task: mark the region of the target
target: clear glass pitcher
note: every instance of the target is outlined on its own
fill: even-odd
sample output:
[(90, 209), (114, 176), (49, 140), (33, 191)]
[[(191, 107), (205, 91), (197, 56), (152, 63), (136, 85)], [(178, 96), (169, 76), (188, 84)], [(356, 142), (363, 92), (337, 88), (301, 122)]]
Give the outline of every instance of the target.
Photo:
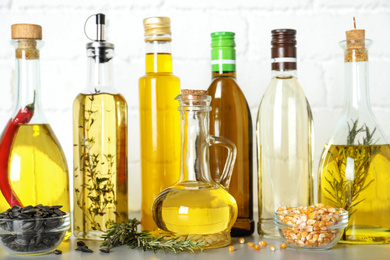
[[(228, 189), (236, 156), (236, 148), (233, 142), (220, 137), (210, 136), (209, 131), (209, 117), (211, 97), (206, 95), (206, 91), (194, 90), (182, 90), (181, 94), (176, 99), (180, 102), (181, 122), (181, 163), (180, 180), (174, 185), (166, 189), (155, 198), (153, 206), (153, 218), (159, 229), (170, 233), (176, 236), (184, 236), (209, 243), (207, 248), (213, 248), (225, 246), (231, 243), (230, 231), (237, 218), (237, 205), (235, 199), (228, 193)], [(209, 162), (209, 149), (210, 145), (220, 145), (228, 149), (228, 154), (223, 174), (216, 181), (211, 178)]]

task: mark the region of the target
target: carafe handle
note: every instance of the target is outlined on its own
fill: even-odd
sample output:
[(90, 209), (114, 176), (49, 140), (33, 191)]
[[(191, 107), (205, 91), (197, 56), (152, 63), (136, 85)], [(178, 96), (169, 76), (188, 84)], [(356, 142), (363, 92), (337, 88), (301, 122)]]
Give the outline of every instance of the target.
[(228, 149), (228, 155), (225, 164), (223, 172), (221, 177), (219, 183), (227, 189), (229, 188), (229, 186), (237, 154), (237, 152), (236, 145), (231, 141), (222, 137), (210, 136), (210, 140), (209, 142), (210, 146), (213, 145), (220, 145)]

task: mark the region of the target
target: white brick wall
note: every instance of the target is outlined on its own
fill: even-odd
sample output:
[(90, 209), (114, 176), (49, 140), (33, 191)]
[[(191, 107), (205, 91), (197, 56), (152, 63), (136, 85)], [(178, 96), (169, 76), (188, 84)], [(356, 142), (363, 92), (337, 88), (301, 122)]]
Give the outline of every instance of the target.
[(390, 136), (390, 89), (387, 78), (390, 65), (389, 31), (390, 21), (390, 1), (384, 0), (264, 0), (202, 0), (194, 1), (172, 0), (119, 0), (115, 1), (93, 0), (84, 1), (74, 0), (61, 1), (27, 0), (0, 0), (0, 84), (1, 88), (0, 103), (0, 128), (3, 128), (10, 115), (15, 91), (12, 86), (13, 74), (13, 52), (9, 44), (11, 23), (36, 23), (43, 26), (43, 34), (46, 45), (41, 53), (43, 105), (47, 116), (65, 151), (70, 169), (72, 169), (72, 104), (76, 94), (84, 88), (86, 80), (86, 67), (85, 44), (87, 40), (82, 33), (85, 19), (93, 13), (104, 12), (107, 16), (107, 34), (110, 41), (116, 44), (116, 54), (114, 71), (116, 88), (122, 92), (129, 104), (129, 140), (130, 200), (131, 210), (139, 210), (140, 204), (139, 171), (138, 78), (144, 74), (144, 48), (142, 18), (163, 14), (172, 18), (174, 73), (181, 78), (182, 88), (193, 88), (206, 89), (210, 82), (210, 32), (220, 30), (230, 30), (236, 32), (238, 81), (247, 97), (255, 121), (259, 103), (269, 81), (270, 73), (270, 29), (288, 27), (298, 29), (299, 80), (311, 104), (315, 121), (315, 171), (323, 146), (330, 135), (343, 104), (343, 54), (337, 43), (344, 38), (344, 31), (352, 28), (352, 16), (356, 16), (358, 27), (366, 29), (366, 36), (376, 41), (370, 51), (371, 73), (371, 98), (373, 109), (384, 129)]

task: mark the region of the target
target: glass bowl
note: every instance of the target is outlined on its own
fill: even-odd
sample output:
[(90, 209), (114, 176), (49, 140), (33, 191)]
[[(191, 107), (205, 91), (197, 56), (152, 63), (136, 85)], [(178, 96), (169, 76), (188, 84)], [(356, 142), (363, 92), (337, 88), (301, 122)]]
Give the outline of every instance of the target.
[(66, 232), (70, 227), (70, 214), (68, 213), (65, 215), (56, 217), (28, 219), (0, 219), (0, 246), (11, 254), (18, 255), (37, 255), (49, 253), (55, 250), (63, 240)]
[[(342, 209), (336, 209), (332, 207), (327, 207), (320, 205), (321, 209), (314, 206), (307, 207), (289, 208), (283, 207), (274, 212), (274, 223), (277, 228), (282, 239), (291, 247), (298, 249), (324, 250), (332, 247), (337, 244), (348, 224), (348, 212)], [(331, 212), (327, 212), (329, 208)]]

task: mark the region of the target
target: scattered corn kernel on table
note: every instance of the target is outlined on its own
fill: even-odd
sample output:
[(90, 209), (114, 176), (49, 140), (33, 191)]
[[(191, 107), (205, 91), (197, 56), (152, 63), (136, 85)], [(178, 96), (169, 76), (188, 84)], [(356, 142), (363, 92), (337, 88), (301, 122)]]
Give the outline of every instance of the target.
[[(175, 254), (171, 252), (164, 253), (163, 251), (157, 251), (155, 255), (152, 251), (143, 252), (142, 249), (131, 249), (125, 246), (114, 248), (108, 254), (99, 252), (100, 241), (84, 240), (88, 247), (94, 251), (93, 253), (86, 253), (75, 250), (77, 240), (72, 236), (69, 240), (62, 243), (58, 249), (62, 251), (62, 255), (56, 255), (52, 254), (37, 256), (12, 256), (0, 248), (0, 260), (10, 260), (29, 259), (38, 260), (42, 259), (49, 260), (120, 260), (124, 259), (139, 260), (183, 260), (200, 259), (204, 260), (233, 259), (247, 260), (256, 259), (279, 260), (313, 260), (311, 259), (319, 260), (348, 259), (355, 260), (372, 259), (379, 260), (383, 259), (390, 260), (390, 244), (380, 245), (352, 245), (338, 244), (332, 249), (320, 251), (310, 250), (298, 250), (287, 247), (286, 249), (280, 249), (279, 245), (283, 243), (282, 240), (264, 239), (268, 242), (266, 246), (261, 246), (260, 250), (255, 250), (254, 247), (249, 247), (247, 242), (251, 242), (257, 246), (262, 239), (256, 234), (245, 238), (245, 243), (239, 244), (239, 238), (232, 238), (233, 252), (229, 252), (228, 247), (216, 249), (204, 250), (203, 252), (197, 251), (193, 254), (188, 252)], [(277, 248), (273, 253), (270, 249), (271, 244)], [(135, 217), (139, 218), (139, 214), (131, 214), (131, 218)]]

